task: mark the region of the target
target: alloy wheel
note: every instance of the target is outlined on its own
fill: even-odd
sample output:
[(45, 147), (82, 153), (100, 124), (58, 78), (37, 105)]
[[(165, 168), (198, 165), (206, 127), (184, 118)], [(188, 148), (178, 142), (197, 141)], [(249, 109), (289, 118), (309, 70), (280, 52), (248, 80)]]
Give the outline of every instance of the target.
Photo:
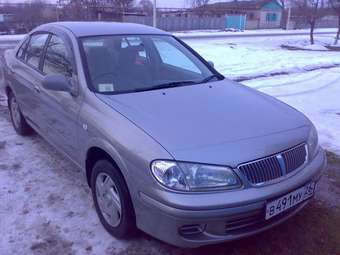
[(96, 196), (100, 210), (107, 223), (112, 227), (116, 227), (120, 224), (122, 215), (121, 216), (122, 210), (121, 201), (119, 193), (117, 187), (115, 183), (109, 175), (105, 173), (99, 173), (96, 179)]

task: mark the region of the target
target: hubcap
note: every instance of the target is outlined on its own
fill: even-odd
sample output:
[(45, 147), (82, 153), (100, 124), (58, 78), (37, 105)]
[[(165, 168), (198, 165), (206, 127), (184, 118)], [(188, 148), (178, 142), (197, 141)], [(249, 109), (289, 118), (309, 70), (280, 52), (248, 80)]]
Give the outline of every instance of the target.
[(97, 177), (96, 182), (96, 196), (100, 210), (107, 223), (113, 227), (117, 227), (121, 220), (121, 201), (117, 187), (112, 179), (108, 174), (104, 173), (100, 173)]
[(12, 119), (15, 126), (17, 129), (20, 125), (21, 119), (21, 116), (18, 104), (15, 97), (12, 97), (11, 100), (10, 106)]

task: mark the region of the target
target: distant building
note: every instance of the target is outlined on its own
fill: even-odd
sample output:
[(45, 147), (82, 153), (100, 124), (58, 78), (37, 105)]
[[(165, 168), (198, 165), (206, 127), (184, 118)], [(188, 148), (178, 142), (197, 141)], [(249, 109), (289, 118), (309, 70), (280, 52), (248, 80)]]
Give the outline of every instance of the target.
[(0, 13), (0, 34), (6, 34), (10, 32), (12, 25), (12, 24), (14, 20), (14, 16), (12, 14), (6, 13)]
[(226, 28), (249, 29), (276, 28), (280, 28), (283, 10), (283, 9), (277, 0), (252, 0), (248, 1), (243, 1), (221, 2), (216, 3), (207, 5), (202, 7), (196, 8), (196, 12), (203, 14), (218, 15), (226, 15)]
[(0, 22), (9, 22), (13, 21), (13, 14), (9, 14), (7, 13), (5, 14), (0, 14)]

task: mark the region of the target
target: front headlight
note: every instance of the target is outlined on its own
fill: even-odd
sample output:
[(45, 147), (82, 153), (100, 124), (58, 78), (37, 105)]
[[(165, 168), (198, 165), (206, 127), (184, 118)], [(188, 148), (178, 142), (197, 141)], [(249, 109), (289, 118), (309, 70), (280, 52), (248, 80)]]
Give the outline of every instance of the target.
[(227, 167), (201, 164), (178, 162), (163, 160), (157, 160), (151, 163), (151, 169), (154, 176), (161, 184), (171, 189), (183, 191), (204, 191), (220, 189), (229, 189), (241, 187), (241, 182), (240, 180), (233, 170)]
[(318, 136), (317, 131), (314, 125), (312, 125), (312, 127), (310, 131), (307, 144), (308, 144), (308, 151), (310, 158), (310, 159), (314, 158), (314, 157), (317, 152), (319, 147), (318, 142)]

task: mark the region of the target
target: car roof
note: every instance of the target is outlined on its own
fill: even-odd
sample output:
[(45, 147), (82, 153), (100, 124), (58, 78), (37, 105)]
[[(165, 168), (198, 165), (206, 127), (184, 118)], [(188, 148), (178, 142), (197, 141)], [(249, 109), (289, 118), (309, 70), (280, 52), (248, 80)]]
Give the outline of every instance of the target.
[(47, 28), (52, 26), (61, 27), (65, 28), (69, 30), (77, 37), (95, 36), (102, 35), (116, 35), (139, 34), (146, 34), (161, 35), (165, 35), (170, 34), (159, 29), (152, 27), (144, 25), (132, 23), (108, 22), (103, 22), (96, 21), (92, 22), (59, 22), (49, 23), (41, 26), (36, 29), (36, 31), (42, 29)]

